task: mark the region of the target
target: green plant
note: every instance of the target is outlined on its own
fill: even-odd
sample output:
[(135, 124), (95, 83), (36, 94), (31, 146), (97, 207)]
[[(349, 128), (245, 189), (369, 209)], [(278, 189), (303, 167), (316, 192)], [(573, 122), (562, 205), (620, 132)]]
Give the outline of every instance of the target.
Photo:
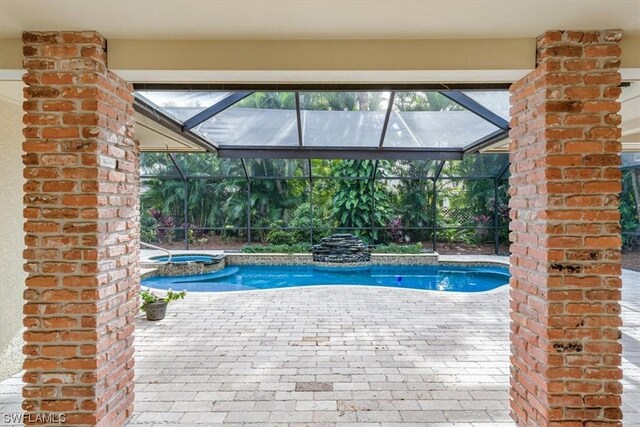
[[(258, 240), (266, 240), (266, 232), (258, 228), (262, 227), (271, 227), (274, 223), (289, 224), (292, 218), (294, 210), (304, 201), (307, 188), (307, 181), (295, 179), (256, 179), (251, 181), (250, 212), (252, 226), (256, 228), (254, 234)], [(297, 162), (284, 159), (271, 160), (267, 159), (254, 159), (247, 164), (248, 174), (255, 177), (287, 177), (300, 176), (302, 170)]]
[(141, 241), (147, 243), (153, 243), (157, 241), (157, 238), (156, 233), (154, 229), (145, 228), (141, 228), (141, 232), (140, 237)]
[(634, 250), (638, 248), (639, 244), (639, 238), (634, 234), (629, 234), (637, 232), (640, 228), (640, 221), (638, 216), (640, 209), (640, 201), (636, 199), (638, 190), (638, 170), (625, 170), (622, 174), (622, 178), (623, 190), (620, 196), (620, 201), (619, 208), (621, 217), (620, 221), (621, 227), (623, 233), (622, 238), (622, 246), (624, 251)]
[(312, 245), (308, 243), (295, 243), (297, 244), (285, 245), (268, 245), (264, 246), (260, 245), (245, 245), (242, 249), (242, 253), (307, 253), (311, 251)]
[(295, 243), (295, 236), (292, 232), (281, 230), (271, 230), (267, 235), (266, 239), (269, 244), (274, 245), (291, 245)]
[(450, 244), (457, 243), (474, 244), (476, 240), (474, 230), (464, 229), (459, 229), (449, 228), (447, 229), (438, 229), (437, 234), (438, 239)]
[[(144, 153), (141, 157), (141, 171), (147, 175), (157, 175), (159, 178), (145, 179), (141, 182), (140, 202), (141, 222), (148, 221), (145, 217), (150, 209), (156, 209), (165, 215), (176, 218), (176, 225), (180, 225), (184, 222), (185, 194), (188, 210), (190, 227), (198, 228), (213, 227), (221, 227), (231, 223), (240, 226), (246, 223), (247, 211), (246, 181), (242, 179), (221, 179), (215, 177), (224, 176), (241, 176), (243, 172), (240, 164), (222, 160), (208, 153), (175, 154), (178, 164), (192, 177), (199, 177), (186, 182), (180, 179), (170, 158), (164, 153)], [(153, 221), (149, 226), (156, 226)]]
[(504, 244), (508, 244), (509, 243), (509, 239), (510, 231), (508, 228), (508, 224), (507, 223), (507, 228), (503, 227), (499, 228), (499, 236), (500, 242)]
[[(384, 227), (390, 219), (390, 199), (385, 187), (368, 179), (338, 180), (336, 193), (333, 199), (333, 216), (337, 222), (339, 227), (358, 228), (356, 233), (365, 240), (374, 241), (378, 240), (378, 231), (373, 227)], [(366, 177), (373, 176), (375, 162), (367, 160), (360, 161), (356, 160), (344, 160), (333, 165), (333, 176)]]
[(476, 226), (475, 230), (474, 243), (478, 244), (482, 244), (486, 242), (489, 238), (494, 236), (492, 226), (493, 218), (485, 215), (479, 215), (474, 220)]
[[(433, 220), (432, 217), (433, 211), (432, 204), (433, 190), (431, 181), (410, 179), (403, 179), (399, 181), (398, 190), (398, 199), (397, 203), (399, 214), (402, 219), (402, 223), (407, 227), (430, 227)], [(417, 229), (419, 230), (406, 230), (405, 233), (412, 241), (419, 241), (425, 239), (430, 231)], [(409, 175), (428, 175), (429, 171), (421, 170), (425, 167), (421, 164), (416, 165), (412, 162), (409, 167)]]
[(374, 247), (373, 252), (374, 253), (399, 254), (418, 254), (422, 252), (423, 248), (421, 243), (414, 244), (408, 245), (400, 245), (391, 243), (387, 245), (381, 245)]
[(634, 176), (632, 175), (636, 171), (623, 171), (623, 191), (620, 197), (620, 203), (619, 207), (621, 215), (621, 223), (622, 231), (637, 231), (640, 224), (639, 223), (637, 203), (634, 196), (634, 192), (630, 190)]
[(310, 204), (306, 202), (300, 205), (295, 211), (291, 223), (291, 227), (299, 228), (293, 232), (294, 236), (294, 243), (298, 242), (300, 243), (309, 242), (311, 238), (311, 226), (313, 223), (313, 238), (314, 242), (319, 241), (321, 238), (326, 237), (331, 234), (331, 229), (326, 225), (329, 223), (329, 219), (323, 215), (322, 209), (314, 206), (313, 221), (311, 221), (312, 214)]
[(144, 289), (140, 291), (140, 296), (142, 300), (141, 310), (145, 312), (149, 304), (160, 303), (168, 303), (176, 300), (183, 299), (186, 295), (186, 290), (175, 292), (170, 289), (167, 292), (164, 296), (160, 296), (155, 293), (149, 289)]

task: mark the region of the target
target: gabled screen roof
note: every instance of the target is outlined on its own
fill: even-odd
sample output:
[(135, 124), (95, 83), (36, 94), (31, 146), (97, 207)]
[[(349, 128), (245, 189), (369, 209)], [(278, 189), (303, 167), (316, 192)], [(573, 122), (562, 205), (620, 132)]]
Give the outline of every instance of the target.
[(135, 92), (136, 106), (151, 118), (163, 116), (165, 121), (174, 122), (172, 127), (204, 143), (210, 151), (218, 151), (221, 157), (248, 158), (324, 158), (434, 160), (461, 159), (464, 152), (472, 152), (487, 144), (506, 138), (508, 134), (509, 94), (505, 91), (458, 91), (408, 90), (274, 91), (172, 90), (153, 90), (146, 88)]

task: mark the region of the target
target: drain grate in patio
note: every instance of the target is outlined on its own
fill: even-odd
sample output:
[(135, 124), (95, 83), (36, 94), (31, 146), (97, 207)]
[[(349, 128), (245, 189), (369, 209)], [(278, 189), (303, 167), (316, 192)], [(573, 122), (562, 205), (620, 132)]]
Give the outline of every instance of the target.
[(299, 391), (303, 392), (308, 391), (333, 391), (333, 383), (325, 382), (296, 382), (295, 387), (295, 391)]

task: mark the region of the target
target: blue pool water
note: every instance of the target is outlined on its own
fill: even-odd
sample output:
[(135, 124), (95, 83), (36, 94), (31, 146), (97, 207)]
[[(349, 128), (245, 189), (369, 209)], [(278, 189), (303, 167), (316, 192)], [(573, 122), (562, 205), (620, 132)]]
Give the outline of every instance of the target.
[(254, 290), (321, 285), (357, 285), (460, 292), (475, 292), (491, 290), (507, 284), (509, 280), (508, 268), (495, 266), (479, 267), (445, 265), (431, 266), (375, 266), (360, 268), (325, 269), (312, 266), (259, 266), (249, 265), (231, 267), (212, 273), (188, 276), (154, 277), (142, 280), (142, 286), (163, 289), (185, 290), (193, 292), (216, 292)]
[[(200, 262), (206, 262), (208, 263), (213, 261), (213, 257), (205, 255), (175, 255), (171, 257), (171, 262), (174, 263)], [(150, 259), (157, 262), (167, 262), (170, 258), (167, 256), (158, 256)]]

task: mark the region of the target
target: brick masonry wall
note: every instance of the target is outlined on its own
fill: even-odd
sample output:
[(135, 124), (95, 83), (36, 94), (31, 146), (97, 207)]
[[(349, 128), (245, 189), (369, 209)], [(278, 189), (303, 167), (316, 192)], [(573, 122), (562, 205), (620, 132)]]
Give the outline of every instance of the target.
[(48, 413), (64, 414), (68, 425), (121, 425), (132, 412), (133, 394), (133, 341), (134, 319), (138, 306), (137, 292), (139, 287), (138, 149), (133, 132), (132, 87), (107, 69), (106, 40), (95, 32), (29, 32), (23, 34), (25, 76), (24, 128), (25, 224), (26, 240), (25, 269), (28, 273), (24, 295), (25, 381), (23, 407), (27, 414)]
[(619, 165), (621, 152), (619, 102), (620, 31), (550, 31), (537, 38), (538, 67), (511, 87), (511, 236), (511, 320), (512, 361), (511, 376), (512, 416), (520, 426), (621, 426), (621, 358), (620, 331), (621, 265), (618, 199), (621, 189)]

